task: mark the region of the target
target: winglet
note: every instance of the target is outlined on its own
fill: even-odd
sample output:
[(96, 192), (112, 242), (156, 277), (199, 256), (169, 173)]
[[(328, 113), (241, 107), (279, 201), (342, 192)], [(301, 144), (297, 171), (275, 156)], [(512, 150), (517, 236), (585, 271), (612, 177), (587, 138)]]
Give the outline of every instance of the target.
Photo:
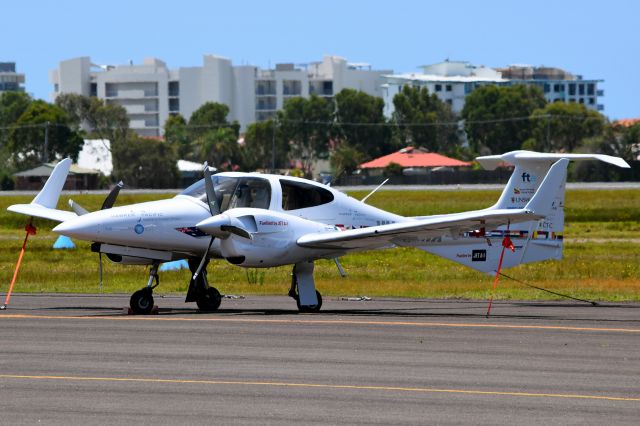
[(67, 177), (72, 161), (70, 158), (66, 158), (58, 163), (53, 170), (50, 176), (42, 189), (33, 200), (31, 204), (37, 204), (46, 208), (55, 209), (57, 205), (59, 197)]
[(534, 195), (524, 208), (536, 214), (547, 216), (551, 211), (555, 200), (558, 194), (562, 189), (566, 180), (567, 167), (570, 161), (569, 159), (563, 158), (552, 165), (547, 174)]

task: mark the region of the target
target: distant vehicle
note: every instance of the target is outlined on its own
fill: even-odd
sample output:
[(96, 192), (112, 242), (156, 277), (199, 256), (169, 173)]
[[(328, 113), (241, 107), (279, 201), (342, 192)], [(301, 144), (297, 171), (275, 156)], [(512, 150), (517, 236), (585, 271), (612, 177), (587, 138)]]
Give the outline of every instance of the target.
[[(220, 259), (244, 268), (265, 268), (292, 264), (293, 272), (289, 295), (294, 298), (300, 311), (313, 312), (320, 310), (323, 301), (315, 286), (313, 271), (317, 259), (334, 259), (342, 274), (338, 258), (354, 251), (409, 246), (433, 253), (483, 272), (496, 274), (501, 267), (506, 268), (525, 263), (561, 258), (563, 245), (565, 183), (567, 166), (570, 160), (596, 159), (622, 167), (630, 167), (623, 159), (604, 155), (574, 154), (548, 154), (525, 151), (515, 151), (501, 155), (478, 157), (479, 164), (491, 169), (504, 162), (516, 165), (513, 174), (496, 204), (483, 210), (431, 216), (405, 217), (376, 208), (353, 198), (333, 188), (305, 179), (266, 174), (229, 172), (211, 175), (206, 163), (203, 172), (205, 177), (171, 199), (113, 207), (120, 185), (110, 193), (100, 211), (90, 212), (71, 201), (72, 211), (57, 210), (56, 206), (71, 163), (69, 158), (60, 162), (44, 186), (31, 203), (9, 206), (9, 211), (61, 222), (52, 231), (74, 238), (93, 242), (92, 250), (104, 254), (115, 263), (151, 265), (147, 286), (131, 295), (130, 307), (137, 314), (150, 313), (153, 307), (153, 289), (159, 282), (157, 273), (160, 263), (187, 258), (192, 275), (185, 302), (195, 302), (201, 311), (216, 311), (221, 304), (221, 294), (209, 283), (206, 269), (210, 259)], [(402, 203), (402, 194), (398, 192), (398, 203)]]

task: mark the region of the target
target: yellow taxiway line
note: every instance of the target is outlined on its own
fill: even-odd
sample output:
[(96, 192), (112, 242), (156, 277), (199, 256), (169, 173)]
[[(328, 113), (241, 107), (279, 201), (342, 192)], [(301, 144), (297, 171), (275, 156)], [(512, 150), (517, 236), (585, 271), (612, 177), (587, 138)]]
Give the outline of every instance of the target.
[(314, 383), (297, 383), (266, 381), (205, 380), (182, 379), (146, 378), (104, 377), (76, 376), (30, 375), (0, 374), (0, 379), (35, 380), (67, 381), (104, 382), (114, 382), (172, 384), (222, 386), (226, 385), (235, 386), (289, 387), (341, 390), (357, 390), (418, 393), (435, 393), (496, 396), (529, 397), (540, 398), (555, 398), (636, 402), (640, 402), (640, 397), (622, 397), (601, 395), (543, 393), (496, 391), (490, 391), (455, 389), (427, 388), (365, 385), (337, 385)]
[(511, 329), (596, 332), (640, 333), (640, 329), (628, 328), (586, 327), (533, 325), (469, 323), (458, 323), (407, 321), (372, 321), (333, 319), (277, 319), (255, 318), (219, 317), (193, 318), (177, 317), (168, 317), (155, 315), (143, 316), (130, 315), (116, 316), (74, 316), (52, 315), (7, 314), (2, 312), (0, 319), (51, 319), (84, 320), (131, 321), (158, 321), (181, 322), (220, 322), (243, 323), (297, 324), (306, 325), (352, 325), (375, 326), (439, 327), (468, 328)]

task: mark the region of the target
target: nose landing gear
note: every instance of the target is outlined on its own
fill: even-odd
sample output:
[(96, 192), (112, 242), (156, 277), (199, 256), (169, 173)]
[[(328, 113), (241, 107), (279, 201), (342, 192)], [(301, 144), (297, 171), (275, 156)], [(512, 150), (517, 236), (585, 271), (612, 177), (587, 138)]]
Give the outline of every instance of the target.
[[(131, 311), (135, 314), (150, 314), (152, 311), (154, 306), (153, 289), (159, 285), (159, 277), (157, 273), (158, 267), (160, 262), (156, 261), (152, 265), (150, 272), (149, 279), (146, 287), (133, 293), (130, 299), (130, 305)], [(152, 285), (155, 280), (156, 284)]]

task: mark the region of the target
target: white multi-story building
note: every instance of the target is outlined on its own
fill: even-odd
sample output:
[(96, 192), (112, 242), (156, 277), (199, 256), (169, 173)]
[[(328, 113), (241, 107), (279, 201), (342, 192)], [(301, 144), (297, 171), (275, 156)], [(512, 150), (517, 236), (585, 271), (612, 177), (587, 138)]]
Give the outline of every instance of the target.
[(50, 80), (54, 87), (53, 99), (61, 93), (74, 93), (101, 98), (109, 103), (121, 105), (127, 110), (131, 128), (145, 136), (160, 136), (165, 122), (169, 115), (179, 113), (188, 119), (195, 110), (208, 101), (226, 104), (230, 108), (229, 120), (238, 120), (243, 130), (250, 123), (271, 118), (287, 98), (295, 96), (307, 97), (313, 94), (329, 98), (345, 88), (353, 88), (375, 96), (382, 96), (382, 76), (393, 72), (389, 70), (374, 71), (366, 64), (351, 64), (341, 57), (325, 56), (322, 61), (303, 65), (277, 64), (275, 69), (261, 69), (255, 66), (233, 66), (229, 59), (205, 54), (202, 66), (169, 69), (163, 61), (153, 58), (145, 59), (142, 65), (94, 65), (88, 57), (76, 58), (60, 62), (59, 67), (50, 73)]
[(598, 103), (598, 97), (604, 96), (604, 92), (596, 87), (604, 80), (583, 80), (581, 76), (575, 76), (557, 68), (541, 67), (535, 67), (527, 65), (513, 65), (506, 68), (492, 68), (473, 65), (468, 62), (447, 60), (440, 63), (423, 66), (423, 73), (410, 73), (385, 75), (382, 91), (385, 102), (385, 115), (390, 116), (394, 112), (393, 97), (402, 90), (403, 85), (409, 85), (419, 87), (426, 87), (430, 93), (434, 93), (443, 101), (451, 105), (453, 111), (458, 113), (463, 109), (466, 96), (476, 88), (483, 85), (505, 85), (526, 84), (539, 86), (548, 102), (578, 102), (591, 109), (600, 111), (604, 109), (603, 105)]
[(16, 66), (15, 62), (0, 62), (0, 93), (10, 91), (24, 91), (25, 75), (20, 73), (16, 73)]

